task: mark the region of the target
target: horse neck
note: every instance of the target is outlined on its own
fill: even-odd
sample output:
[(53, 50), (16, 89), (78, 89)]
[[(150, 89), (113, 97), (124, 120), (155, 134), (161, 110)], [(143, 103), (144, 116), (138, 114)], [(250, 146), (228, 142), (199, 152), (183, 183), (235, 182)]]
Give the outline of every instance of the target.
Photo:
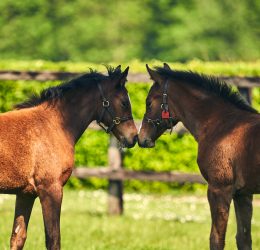
[[(179, 119), (195, 138), (198, 141), (209, 134), (216, 130), (221, 128), (223, 124), (230, 120), (230, 115), (238, 114), (236, 115), (240, 116), (243, 111), (235, 107), (233, 104), (226, 102), (221, 98), (214, 95), (198, 89), (190, 85), (182, 83), (173, 83), (170, 87), (170, 98), (169, 103), (174, 112)], [(233, 126), (231, 123), (229, 127)]]
[(61, 100), (58, 101), (53, 109), (53, 110), (59, 118), (62, 128), (69, 136), (74, 144), (77, 142), (80, 137), (84, 132), (91, 122), (96, 119), (97, 107), (97, 91), (93, 86), (89, 91), (85, 91), (75, 90), (73, 92), (69, 92), (64, 95)]

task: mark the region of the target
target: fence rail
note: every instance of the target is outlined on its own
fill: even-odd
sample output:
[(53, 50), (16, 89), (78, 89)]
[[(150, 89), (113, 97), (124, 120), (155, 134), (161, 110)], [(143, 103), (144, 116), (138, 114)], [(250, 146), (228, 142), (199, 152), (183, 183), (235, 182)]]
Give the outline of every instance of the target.
[[(77, 72), (73, 72), (51, 71), (24, 71), (4, 70), (0, 70), (0, 80), (30, 80), (43, 81), (66, 80), (80, 75), (83, 73)], [(254, 77), (222, 76), (218, 76), (218, 78), (236, 86), (241, 87), (253, 88), (254, 87), (260, 87), (260, 77)], [(151, 81), (147, 73), (129, 73), (128, 78), (129, 83), (147, 83)]]
[(83, 179), (91, 177), (95, 177), (104, 179), (125, 181), (126, 180), (134, 180), (149, 181), (172, 182), (176, 182), (180, 184), (189, 183), (194, 183), (205, 184), (207, 183), (203, 177), (199, 174), (190, 173), (172, 172), (165, 172), (143, 171), (135, 171), (123, 169), (114, 169), (107, 167), (90, 168), (84, 167), (78, 167), (74, 169), (72, 176), (76, 177), (80, 179)]

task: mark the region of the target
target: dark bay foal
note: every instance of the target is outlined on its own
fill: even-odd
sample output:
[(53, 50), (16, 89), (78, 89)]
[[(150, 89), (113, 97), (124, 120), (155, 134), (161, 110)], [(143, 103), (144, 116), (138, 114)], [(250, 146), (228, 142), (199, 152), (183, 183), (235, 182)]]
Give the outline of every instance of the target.
[(260, 114), (245, 102), (241, 96), (227, 85), (214, 78), (205, 76), (190, 72), (172, 71), (166, 63), (163, 68), (150, 69), (147, 65), (148, 71), (154, 83), (149, 92), (146, 102), (146, 112), (138, 138), (139, 146), (144, 147), (153, 147), (156, 140), (167, 128), (171, 129), (180, 120), (196, 139), (199, 146), (197, 160), (201, 173), (208, 182), (208, 199), (211, 212), (212, 224), (210, 238), (210, 249), (219, 250), (224, 248), (226, 230), (231, 200), (233, 199), (235, 208), (237, 224), (237, 232), (236, 239), (238, 249), (252, 249), (251, 232), (252, 204), (252, 194), (260, 192)]
[(52, 87), (43, 91), (40, 96), (36, 96), (24, 103), (17, 105), (17, 109), (0, 115), (0, 193), (16, 194), (16, 201), (15, 214), (11, 240), (11, 249), (22, 249), (25, 242), (28, 223), (35, 198), (39, 196), (42, 207), (45, 229), (47, 249), (60, 249), (60, 213), (62, 198), (63, 186), (71, 175), (74, 163), (74, 146), (84, 131), (93, 120), (97, 120), (102, 126), (107, 126), (106, 132), (112, 131), (124, 147), (133, 147), (137, 139), (137, 131), (132, 118), (130, 101), (125, 85), (128, 68), (122, 73), (119, 65), (116, 69), (108, 68), (108, 76), (92, 71), (75, 79), (56, 87)]

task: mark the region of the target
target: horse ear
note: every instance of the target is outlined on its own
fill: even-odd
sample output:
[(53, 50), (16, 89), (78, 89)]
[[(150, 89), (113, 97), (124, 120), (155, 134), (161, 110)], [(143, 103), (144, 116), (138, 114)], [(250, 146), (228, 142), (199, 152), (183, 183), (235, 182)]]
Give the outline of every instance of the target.
[(118, 65), (115, 69), (115, 71), (120, 71), (121, 73), (121, 65)]
[(122, 78), (123, 76), (126, 80), (127, 74), (128, 76), (129, 67), (129, 65), (124, 71), (122, 74)]
[(154, 82), (156, 82), (160, 84), (162, 81), (160, 76), (156, 71), (151, 69), (151, 67), (150, 69), (147, 63), (146, 66), (146, 67), (149, 74), (152, 80), (154, 80)]
[(127, 80), (128, 73), (129, 69), (129, 66), (122, 72), (120, 82), (121, 86), (124, 86)]
[[(122, 73), (118, 74), (120, 75), (116, 77), (115, 82), (115, 86), (122, 87), (124, 86), (127, 80), (128, 70), (129, 72), (129, 65)], [(120, 65), (115, 69), (118, 69), (119, 70), (120, 68), (120, 73), (121, 71), (121, 67)]]
[(171, 70), (170, 66), (166, 63), (164, 63), (164, 69)]

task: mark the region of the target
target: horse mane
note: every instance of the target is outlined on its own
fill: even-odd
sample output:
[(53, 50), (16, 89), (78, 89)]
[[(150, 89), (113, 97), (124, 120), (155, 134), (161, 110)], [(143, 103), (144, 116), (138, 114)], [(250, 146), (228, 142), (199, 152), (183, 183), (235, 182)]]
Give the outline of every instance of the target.
[(198, 88), (202, 89), (219, 97), (233, 104), (240, 109), (248, 111), (254, 113), (258, 113), (258, 111), (253, 108), (242, 96), (238, 91), (234, 91), (231, 86), (226, 83), (215, 77), (197, 73), (190, 71), (185, 71), (171, 70), (160, 67), (155, 67), (158, 74), (164, 78), (168, 78), (190, 84)]
[(67, 82), (62, 83), (59, 85), (52, 87), (50, 87), (41, 91), (40, 94), (33, 94), (29, 99), (24, 102), (15, 105), (14, 107), (17, 109), (21, 109), (33, 107), (37, 106), (41, 104), (46, 101), (50, 103), (50, 104), (57, 100), (61, 99), (67, 91), (73, 90), (81, 87), (88, 88), (94, 85), (103, 80), (111, 78), (116, 76), (120, 74), (121, 72), (120, 68), (113, 68), (112, 66), (106, 65), (107, 70), (109, 75), (105, 75), (94, 70), (90, 68), (88, 72), (82, 75)]

